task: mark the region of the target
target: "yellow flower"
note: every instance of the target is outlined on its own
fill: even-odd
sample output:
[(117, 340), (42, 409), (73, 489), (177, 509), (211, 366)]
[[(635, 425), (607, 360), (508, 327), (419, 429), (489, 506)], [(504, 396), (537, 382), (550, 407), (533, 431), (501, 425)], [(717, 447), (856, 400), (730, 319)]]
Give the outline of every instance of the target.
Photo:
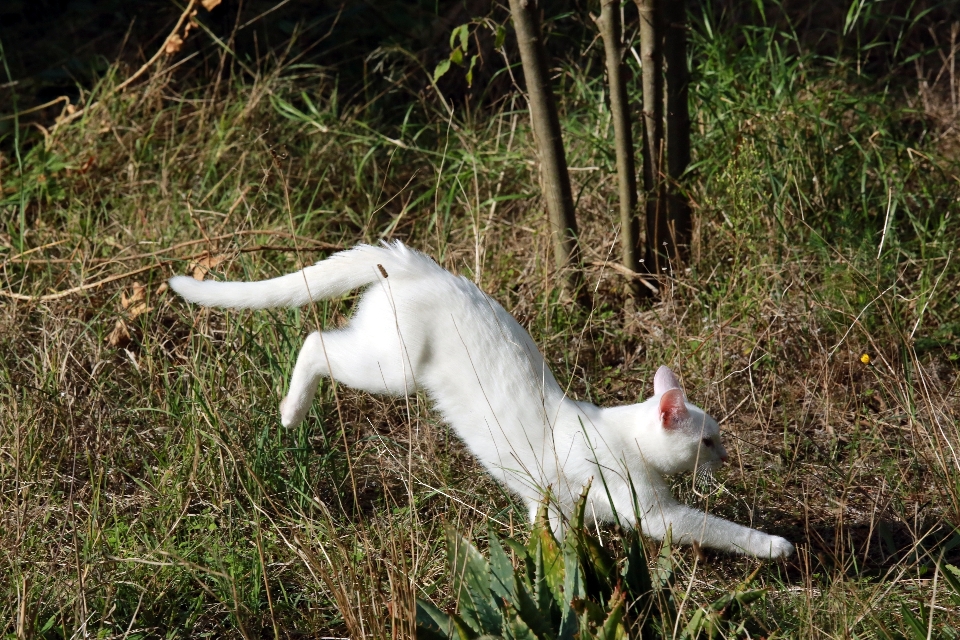
[(871, 360), (870, 356), (865, 353), (860, 357), (860, 361), (865, 364), (869, 364)]

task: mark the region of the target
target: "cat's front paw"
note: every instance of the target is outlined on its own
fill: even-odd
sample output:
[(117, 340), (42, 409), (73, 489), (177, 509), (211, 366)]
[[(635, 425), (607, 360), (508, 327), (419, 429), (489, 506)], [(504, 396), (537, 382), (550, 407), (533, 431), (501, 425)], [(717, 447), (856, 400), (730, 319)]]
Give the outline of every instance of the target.
[(762, 546), (758, 550), (757, 556), (763, 558), (775, 559), (788, 557), (793, 554), (795, 548), (793, 544), (784, 538), (778, 536), (768, 535)]

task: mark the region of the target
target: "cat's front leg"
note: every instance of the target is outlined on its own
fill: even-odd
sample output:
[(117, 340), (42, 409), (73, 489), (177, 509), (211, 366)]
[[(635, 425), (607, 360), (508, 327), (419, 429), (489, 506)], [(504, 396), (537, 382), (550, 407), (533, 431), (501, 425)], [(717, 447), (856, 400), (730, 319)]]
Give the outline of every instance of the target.
[(704, 546), (764, 558), (773, 559), (787, 557), (793, 553), (794, 545), (782, 537), (768, 534), (680, 504), (675, 503), (660, 506), (647, 512), (641, 524), (642, 530), (648, 535), (662, 539), (668, 526), (672, 529), (672, 536), (675, 541), (688, 544), (695, 541)]

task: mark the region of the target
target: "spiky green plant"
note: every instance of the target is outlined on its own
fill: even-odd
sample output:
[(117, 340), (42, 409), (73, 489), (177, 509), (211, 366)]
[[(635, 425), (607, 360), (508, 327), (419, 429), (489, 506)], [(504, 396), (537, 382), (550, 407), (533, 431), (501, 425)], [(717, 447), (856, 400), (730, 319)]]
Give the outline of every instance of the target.
[[(503, 544), (492, 531), (489, 537), (490, 561), (452, 527), (447, 527), (447, 553), (453, 592), (457, 600), (457, 611), (445, 612), (423, 599), (417, 602), (417, 637), (433, 640), (471, 640), (482, 638), (557, 640), (577, 638), (617, 639), (631, 637), (656, 638), (673, 633), (679, 616), (670, 587), (673, 576), (672, 546), (669, 532), (652, 572), (638, 530), (631, 529), (622, 535), (622, 552), (615, 557), (584, 526), (586, 489), (577, 503), (562, 543), (558, 541), (550, 527), (546, 502), (542, 507), (526, 545), (509, 538), (503, 541), (519, 562), (516, 569)], [(744, 586), (693, 612), (680, 637), (736, 637), (745, 628), (744, 617), (750, 604), (766, 595), (766, 589), (748, 590), (749, 579)]]

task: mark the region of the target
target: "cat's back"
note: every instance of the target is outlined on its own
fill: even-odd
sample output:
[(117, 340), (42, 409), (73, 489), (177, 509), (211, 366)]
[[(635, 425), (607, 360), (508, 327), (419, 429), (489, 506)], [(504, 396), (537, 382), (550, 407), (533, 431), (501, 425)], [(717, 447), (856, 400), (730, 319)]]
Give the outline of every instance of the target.
[(512, 317), (492, 298), (478, 288), (476, 284), (466, 277), (454, 274), (442, 267), (430, 257), (399, 242), (376, 247), (384, 261), (376, 266), (381, 269), (385, 291), (399, 307), (431, 307), (433, 312), (443, 312), (463, 320), (488, 321), (498, 323)]
[(399, 241), (376, 246), (368, 245), (362, 245), (357, 248), (367, 252), (378, 261), (376, 266), (385, 281), (393, 278), (394, 282), (415, 283), (423, 281), (457, 279), (454, 275), (444, 269), (428, 255), (407, 246)]
[(384, 297), (402, 332), (409, 338), (417, 337), (430, 342), (447, 353), (463, 352), (469, 355), (471, 368), (483, 369), (490, 376), (514, 378), (522, 371), (524, 376), (535, 376), (542, 384), (545, 377), (552, 381), (552, 375), (546, 367), (538, 348), (526, 330), (491, 296), (484, 292), (470, 279), (447, 271), (428, 256), (398, 242), (378, 247), (387, 277), (371, 288)]

